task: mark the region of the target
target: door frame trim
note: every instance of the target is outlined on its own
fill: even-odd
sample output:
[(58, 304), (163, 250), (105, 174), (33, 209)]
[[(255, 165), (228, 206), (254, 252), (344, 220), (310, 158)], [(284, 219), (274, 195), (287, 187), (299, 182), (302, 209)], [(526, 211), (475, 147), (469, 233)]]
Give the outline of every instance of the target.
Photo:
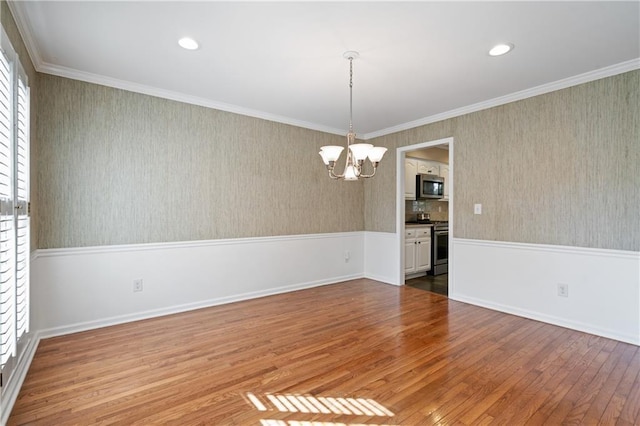
[(448, 178), (449, 192), (448, 220), (449, 222), (449, 271), (448, 278), (449, 292), (452, 292), (453, 276), (453, 266), (452, 245), (454, 223), (453, 221), (454, 182), (453, 178), (454, 162), (454, 136), (440, 139), (429, 141), (397, 148), (396, 155), (396, 168), (397, 172), (396, 181), (396, 246), (397, 260), (396, 264), (398, 269), (396, 275), (396, 285), (404, 285), (405, 281), (404, 274), (404, 253), (403, 249), (404, 237), (405, 205), (404, 192), (404, 178), (406, 153), (418, 149), (434, 147), (441, 145), (448, 144), (449, 148), (449, 174)]

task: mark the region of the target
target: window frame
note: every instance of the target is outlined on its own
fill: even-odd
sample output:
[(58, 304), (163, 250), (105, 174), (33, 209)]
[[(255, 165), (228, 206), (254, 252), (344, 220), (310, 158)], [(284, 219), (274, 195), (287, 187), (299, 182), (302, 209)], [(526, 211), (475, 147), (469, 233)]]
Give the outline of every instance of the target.
[(4, 29), (0, 27), (0, 281), (0, 385), (3, 393), (28, 342), (30, 313), (29, 276), (31, 250), (30, 241), (30, 90), (28, 77)]

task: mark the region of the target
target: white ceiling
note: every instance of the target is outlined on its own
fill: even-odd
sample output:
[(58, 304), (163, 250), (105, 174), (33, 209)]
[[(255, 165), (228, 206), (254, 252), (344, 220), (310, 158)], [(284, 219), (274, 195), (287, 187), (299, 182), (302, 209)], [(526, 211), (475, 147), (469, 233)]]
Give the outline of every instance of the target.
[[(360, 137), (367, 138), (608, 75), (640, 68), (640, 2), (279, 2), (230, 2), (22, 1), (9, 4), (38, 71), (188, 102), (339, 134), (346, 132), (349, 117), (348, 62), (342, 56), (346, 50), (360, 51), (360, 58), (354, 61), (354, 128)], [(498, 42), (512, 42), (516, 49), (502, 57), (489, 57), (486, 51)], [(201, 48), (188, 52), (177, 45), (178, 38), (189, 35), (199, 41)]]

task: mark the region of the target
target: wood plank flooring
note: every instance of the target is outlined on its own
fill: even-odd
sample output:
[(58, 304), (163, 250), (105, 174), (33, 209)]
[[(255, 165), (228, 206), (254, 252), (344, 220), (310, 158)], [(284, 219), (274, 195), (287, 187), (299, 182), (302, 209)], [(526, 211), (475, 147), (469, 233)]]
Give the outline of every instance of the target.
[(640, 425), (640, 356), (639, 347), (452, 301), (443, 296), (410, 287), (397, 287), (363, 279), (42, 340), (9, 420), (9, 424), (60, 425), (202, 424), (287, 426), (477, 424), (523, 425), (595, 424)]
[(435, 276), (425, 274), (425, 275), (415, 278), (405, 280), (405, 285), (443, 295), (448, 297), (448, 274), (444, 274)]

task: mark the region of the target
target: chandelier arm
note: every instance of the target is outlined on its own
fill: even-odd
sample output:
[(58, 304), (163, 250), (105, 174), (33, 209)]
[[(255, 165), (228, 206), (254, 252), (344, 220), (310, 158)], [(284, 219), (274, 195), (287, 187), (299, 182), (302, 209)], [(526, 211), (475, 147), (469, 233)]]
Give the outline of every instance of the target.
[(333, 171), (332, 169), (330, 170), (329, 171), (329, 177), (332, 179), (342, 179), (344, 176), (344, 174), (340, 175), (336, 175)]
[(375, 176), (377, 170), (377, 166), (375, 164), (373, 167), (373, 171), (372, 173), (367, 175), (368, 174), (360, 174), (359, 177), (366, 178), (370, 178), (374, 176)]
[(364, 169), (364, 162), (361, 160), (357, 160), (356, 162), (355, 160), (354, 167), (355, 165), (357, 172), (358, 170), (358, 176), (361, 176), (361, 174)]

